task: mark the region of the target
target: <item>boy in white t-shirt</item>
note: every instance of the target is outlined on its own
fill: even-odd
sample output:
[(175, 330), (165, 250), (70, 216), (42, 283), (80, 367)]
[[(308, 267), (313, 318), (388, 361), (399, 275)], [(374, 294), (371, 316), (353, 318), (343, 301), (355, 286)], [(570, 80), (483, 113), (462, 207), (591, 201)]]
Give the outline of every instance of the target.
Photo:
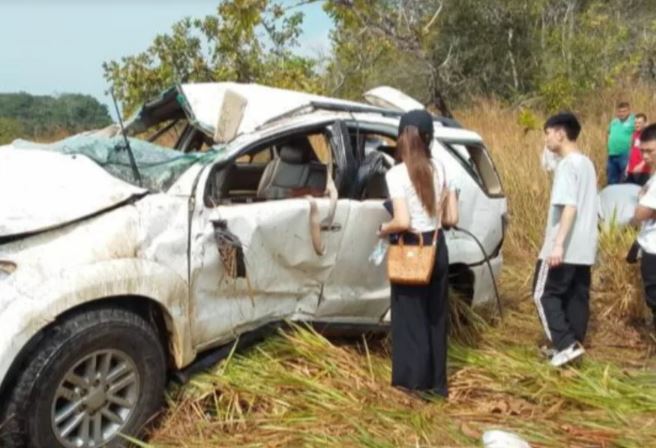
[(549, 118), (544, 127), (546, 148), (560, 158), (555, 170), (551, 194), (544, 242), (536, 269), (534, 297), (539, 316), (547, 336), (553, 345), (550, 363), (555, 366), (560, 366), (584, 354), (582, 343), (586, 334), (589, 315), (589, 295), (591, 276), (591, 268), (595, 260), (597, 244), (597, 190), (595, 169), (590, 159), (579, 151), (576, 143), (581, 127), (576, 117), (570, 113), (560, 113)]
[[(631, 223), (642, 226), (638, 238), (638, 243), (642, 249), (641, 268), (641, 275), (647, 304), (652, 312), (654, 326), (656, 330), (656, 179), (653, 175), (640, 192), (638, 205)], [(644, 161), (652, 167), (656, 161), (656, 124), (651, 124), (643, 129), (640, 139), (640, 148)]]

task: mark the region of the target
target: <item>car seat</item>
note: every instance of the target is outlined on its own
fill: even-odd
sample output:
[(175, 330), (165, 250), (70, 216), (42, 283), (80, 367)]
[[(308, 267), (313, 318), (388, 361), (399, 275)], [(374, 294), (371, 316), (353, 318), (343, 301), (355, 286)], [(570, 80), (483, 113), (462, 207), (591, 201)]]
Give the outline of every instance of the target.
[(310, 171), (310, 165), (307, 152), (303, 148), (299, 148), (295, 146), (285, 145), (280, 148), (278, 156), (268, 163), (259, 182), (257, 194), (258, 199), (264, 199), (266, 200), (287, 198), (292, 196), (292, 189), (303, 187), (307, 184)]

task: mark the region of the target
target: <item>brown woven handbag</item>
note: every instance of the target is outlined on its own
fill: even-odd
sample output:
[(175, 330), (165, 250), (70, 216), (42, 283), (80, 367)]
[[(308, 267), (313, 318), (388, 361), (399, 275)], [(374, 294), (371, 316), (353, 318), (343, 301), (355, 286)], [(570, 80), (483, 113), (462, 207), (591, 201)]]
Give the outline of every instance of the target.
[(423, 235), (418, 232), (419, 240), (419, 245), (404, 245), (403, 234), (399, 238), (398, 244), (390, 246), (388, 252), (388, 277), (392, 283), (407, 285), (425, 285), (429, 284), (434, 266), (437, 250), (436, 243), (438, 232), (436, 229), (433, 240), (433, 244), (423, 245)]

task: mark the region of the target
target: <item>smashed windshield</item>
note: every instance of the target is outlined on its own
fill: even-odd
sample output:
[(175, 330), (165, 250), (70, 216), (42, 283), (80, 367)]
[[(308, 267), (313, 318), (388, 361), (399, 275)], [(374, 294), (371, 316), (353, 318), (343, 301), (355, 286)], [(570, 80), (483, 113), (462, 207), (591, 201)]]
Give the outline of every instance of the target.
[[(206, 164), (214, 160), (219, 153), (218, 149), (205, 152), (186, 153), (162, 147), (155, 144), (134, 138), (129, 138), (130, 145), (142, 180), (142, 186), (150, 190), (159, 191), (165, 191), (192, 165), (196, 163)], [(22, 149), (40, 149), (50, 150), (69, 155), (78, 154), (85, 155), (97, 163), (114, 176), (134, 185), (138, 185), (133, 172), (125, 142), (122, 136), (108, 138), (104, 137), (78, 135), (50, 144), (42, 144), (21, 140), (14, 141), (12, 146)]]

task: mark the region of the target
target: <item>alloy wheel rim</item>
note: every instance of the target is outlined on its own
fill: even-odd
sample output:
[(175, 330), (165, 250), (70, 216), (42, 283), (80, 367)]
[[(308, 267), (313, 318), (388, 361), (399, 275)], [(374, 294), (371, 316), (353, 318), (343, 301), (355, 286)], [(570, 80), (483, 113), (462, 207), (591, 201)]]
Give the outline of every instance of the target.
[(114, 350), (100, 350), (87, 355), (75, 364), (61, 379), (56, 389), (51, 408), (51, 427), (59, 442), (66, 448), (96, 448), (102, 446), (120, 433), (130, 420), (135, 411), (140, 393), (141, 383), (138, 370), (132, 359), (122, 351)]

